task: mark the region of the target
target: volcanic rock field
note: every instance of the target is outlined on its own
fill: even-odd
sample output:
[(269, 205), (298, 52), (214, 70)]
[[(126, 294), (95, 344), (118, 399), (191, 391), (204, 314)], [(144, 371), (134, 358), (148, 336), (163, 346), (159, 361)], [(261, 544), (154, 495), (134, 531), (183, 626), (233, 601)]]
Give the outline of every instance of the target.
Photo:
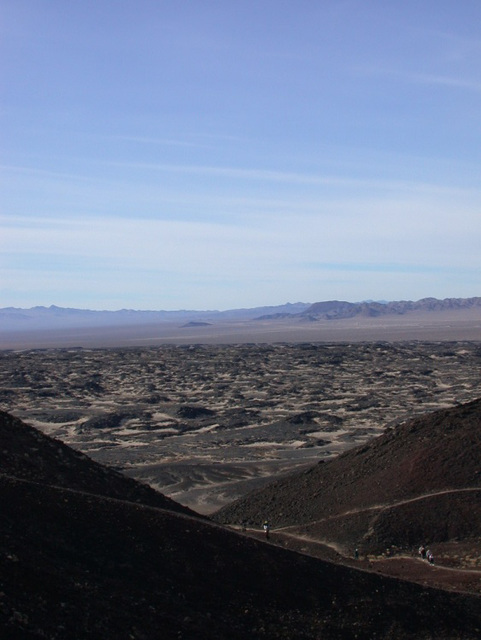
[(412, 342), (197, 345), (99, 349), (73, 348), (0, 352), (0, 407), (99, 461), (149, 484), (184, 505), (206, 515), (278, 476), (332, 457), (383, 432), (387, 428), (427, 412), (476, 399), (480, 396), (481, 344), (474, 342)]

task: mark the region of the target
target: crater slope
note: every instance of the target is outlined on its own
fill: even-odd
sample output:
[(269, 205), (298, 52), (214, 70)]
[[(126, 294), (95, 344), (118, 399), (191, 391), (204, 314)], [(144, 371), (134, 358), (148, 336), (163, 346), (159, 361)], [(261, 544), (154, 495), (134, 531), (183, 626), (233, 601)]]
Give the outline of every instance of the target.
[[(126, 494), (117, 475), (96, 465), (88, 466), (86, 460), (7, 415), (0, 414), (2, 511), (0, 522), (0, 637), (12, 639), (57, 638), (68, 640), (94, 638), (127, 640), (186, 639), (194, 640), (255, 638), (322, 639), (355, 638), (431, 639), (445, 638), (471, 640), (480, 637), (481, 617), (479, 596), (453, 594), (332, 564), (241, 535), (197, 517), (179, 512), (170, 502), (168, 509), (151, 506), (156, 501), (128, 480)], [(142, 495), (150, 504), (137, 502)]]
[[(331, 460), (323, 461), (303, 472), (280, 479), (220, 510), (212, 516), (217, 522), (230, 523), (248, 522), (258, 525), (265, 519), (270, 519), (275, 533), (321, 543), (347, 557), (352, 557), (355, 548), (362, 557), (410, 554), (422, 544), (434, 547), (447, 567), (455, 564), (447, 549), (455, 543), (458, 561), (463, 554), (479, 553), (481, 543), (481, 399), (463, 405), (430, 413), (389, 429), (382, 435)], [(481, 591), (481, 578), (480, 574), (475, 578)], [(481, 569), (478, 561), (472, 569)]]

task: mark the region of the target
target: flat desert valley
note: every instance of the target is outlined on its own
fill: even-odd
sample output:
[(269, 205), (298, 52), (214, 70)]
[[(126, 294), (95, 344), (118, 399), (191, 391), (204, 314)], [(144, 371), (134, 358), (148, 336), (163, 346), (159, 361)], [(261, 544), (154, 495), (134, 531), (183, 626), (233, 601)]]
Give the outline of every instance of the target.
[(334, 320), (318, 318), (314, 321), (302, 316), (272, 319), (268, 318), (235, 318), (210, 320), (207, 314), (205, 322), (188, 322), (189, 316), (183, 321), (169, 321), (101, 326), (83, 326), (71, 327), (67, 324), (49, 328), (29, 327), (25, 320), (16, 316), (13, 321), (0, 316), (0, 349), (17, 349), (84, 347), (96, 348), (119, 347), (144, 347), (162, 345), (222, 344), (226, 345), (318, 342), (436, 341), (481, 340), (481, 303), (469, 308), (445, 309), (435, 311), (415, 310), (408, 313), (383, 315), (376, 317), (359, 315), (349, 318), (338, 318)]
[(478, 327), (452, 332), (448, 323), (430, 329), (431, 340), (423, 339), (423, 328), (402, 327), (403, 335), (384, 340), (368, 327), (355, 335), (343, 333), (339, 340), (315, 341), (309, 332), (303, 334), (305, 341), (297, 343), (281, 332), (264, 343), (257, 342), (261, 334), (249, 333), (250, 340), (234, 341), (231, 330), (228, 345), (220, 339), (208, 341), (200, 328), (190, 328), (185, 344), (169, 344), (168, 338), (159, 344), (120, 345), (102, 348), (74, 343), (54, 348), (5, 348), (0, 353), (0, 407), (99, 461), (147, 483), (181, 503), (207, 515), (213, 511), (278, 476), (334, 456), (377, 435), (396, 424), (423, 413), (476, 399), (480, 396), (481, 341)]

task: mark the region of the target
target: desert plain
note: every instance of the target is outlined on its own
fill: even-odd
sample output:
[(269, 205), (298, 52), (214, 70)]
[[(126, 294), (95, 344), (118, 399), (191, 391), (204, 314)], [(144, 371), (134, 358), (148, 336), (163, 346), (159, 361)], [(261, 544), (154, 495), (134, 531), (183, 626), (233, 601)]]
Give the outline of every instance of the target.
[(480, 396), (481, 341), (470, 338), (449, 340), (449, 326), (444, 325), (445, 334), (437, 340), (418, 339), (351, 341), (345, 333), (343, 341), (259, 342), (217, 343), (156, 344), (149, 346), (70, 346), (34, 349), (6, 349), (0, 352), (0, 407), (98, 461), (140, 480), (198, 512), (208, 514), (276, 477), (330, 458), (381, 433), (395, 425), (432, 410), (467, 402)]

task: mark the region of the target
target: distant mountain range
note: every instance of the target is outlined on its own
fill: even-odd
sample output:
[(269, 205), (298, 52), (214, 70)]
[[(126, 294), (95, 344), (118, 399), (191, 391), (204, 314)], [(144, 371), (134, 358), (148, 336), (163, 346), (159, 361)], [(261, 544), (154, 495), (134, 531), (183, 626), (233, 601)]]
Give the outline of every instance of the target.
[(37, 306), (27, 309), (10, 307), (0, 308), (0, 331), (25, 331), (54, 328), (64, 328), (137, 326), (164, 323), (215, 322), (221, 320), (250, 320), (261, 316), (278, 314), (289, 315), (300, 314), (310, 307), (309, 303), (289, 304), (283, 305), (221, 311), (215, 310), (176, 310), (172, 311), (158, 310), (140, 310), (124, 309), (113, 311), (65, 308), (52, 305), (48, 307), (42, 306)]
[(481, 297), (436, 299), (431, 297), (415, 301), (400, 301), (386, 302), (366, 301), (354, 303), (336, 300), (311, 303), (289, 303), (282, 305), (235, 309), (223, 311), (213, 310), (187, 310), (165, 311), (123, 309), (115, 311), (102, 311), (51, 306), (38, 306), (27, 309), (11, 307), (0, 308), (0, 331), (13, 332), (65, 328), (142, 326), (163, 323), (214, 323), (223, 321), (274, 320), (288, 318), (311, 321), (345, 319), (357, 316), (368, 317), (377, 317), (385, 315), (402, 315), (414, 312), (437, 312), (477, 308), (481, 310)]
[(481, 297), (463, 298), (447, 298), (442, 300), (430, 297), (414, 301), (401, 301), (385, 302), (367, 301), (356, 303), (335, 300), (314, 303), (296, 315), (313, 320), (325, 319), (330, 320), (350, 318), (355, 316), (376, 317), (386, 315), (402, 315), (412, 312), (439, 312), (451, 310), (463, 310), (473, 308), (481, 308)]

